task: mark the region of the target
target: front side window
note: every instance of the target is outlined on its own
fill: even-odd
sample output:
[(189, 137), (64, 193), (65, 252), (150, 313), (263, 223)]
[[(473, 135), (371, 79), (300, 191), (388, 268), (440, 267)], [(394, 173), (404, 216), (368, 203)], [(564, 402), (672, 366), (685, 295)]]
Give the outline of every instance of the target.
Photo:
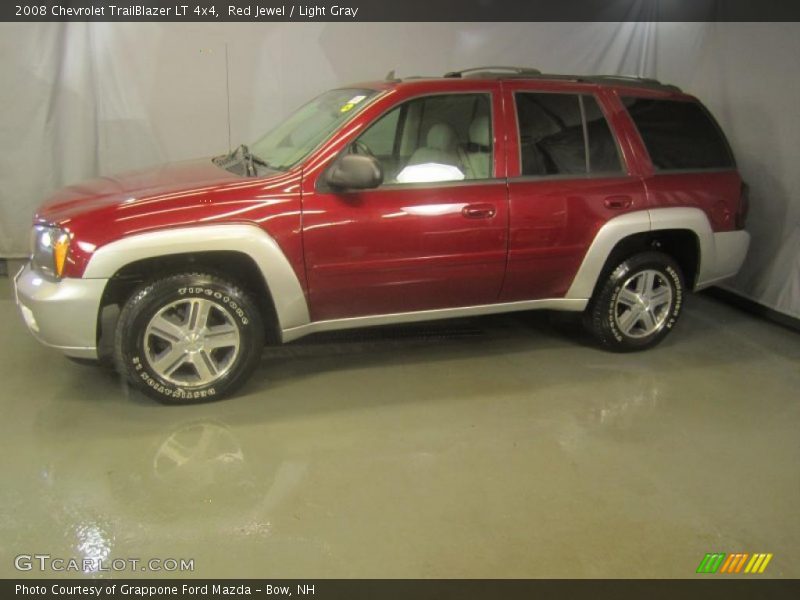
[(492, 162), (493, 140), (491, 122), (490, 95), (465, 93), (430, 96), (411, 100), (396, 107), (378, 119), (351, 146), (351, 152), (373, 155), (381, 163), (385, 184), (405, 184), (487, 179), (492, 177)]
[(698, 103), (690, 101), (661, 100), (642, 98), (626, 97), (622, 99), (640, 134), (656, 170), (672, 170), (730, 168), (735, 165), (727, 142), (716, 123), (707, 111)]
[(623, 170), (615, 140), (597, 101), (590, 95), (520, 92), (515, 95), (520, 144), (521, 174), (525, 176), (576, 175), (619, 173)]
[(376, 90), (360, 89), (339, 89), (326, 92), (300, 108), (283, 122), (249, 147), (252, 154), (272, 168), (284, 170), (292, 166), (304, 158), (347, 120), (362, 109), (367, 103), (367, 99), (376, 94)]

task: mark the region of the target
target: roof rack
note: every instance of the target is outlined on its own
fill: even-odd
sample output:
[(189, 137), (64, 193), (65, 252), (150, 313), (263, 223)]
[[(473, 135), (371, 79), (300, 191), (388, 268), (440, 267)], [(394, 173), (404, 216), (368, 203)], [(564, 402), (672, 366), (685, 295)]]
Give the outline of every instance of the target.
[(586, 76), (589, 77), (596, 77), (611, 80), (619, 80), (625, 82), (629, 82), (648, 83), (657, 84), (661, 85), (661, 82), (653, 78), (649, 78), (638, 76), (616, 74), (612, 75), (606, 75)]
[(617, 75), (589, 75), (577, 77), (581, 81), (586, 81), (609, 84), (662, 90), (679, 92), (683, 91), (679, 87), (671, 84), (665, 84), (653, 78), (648, 78), (635, 76)]
[(542, 74), (540, 70), (532, 68), (507, 66), (484, 66), (465, 69), (458, 71), (453, 71), (445, 73), (444, 78), (461, 78), (464, 74), (471, 73), (481, 73), (483, 72), (490, 73), (510, 71), (516, 75), (537, 75)]
[(448, 78), (460, 78), (467, 74), (473, 73), (478, 77), (500, 77), (512, 79), (537, 79), (571, 81), (582, 83), (591, 83), (653, 89), (665, 91), (679, 92), (683, 91), (677, 86), (663, 83), (655, 79), (635, 76), (619, 75), (572, 75), (543, 73), (537, 69), (521, 67), (499, 66), (487, 66), (466, 69), (459, 71), (448, 72), (443, 77)]

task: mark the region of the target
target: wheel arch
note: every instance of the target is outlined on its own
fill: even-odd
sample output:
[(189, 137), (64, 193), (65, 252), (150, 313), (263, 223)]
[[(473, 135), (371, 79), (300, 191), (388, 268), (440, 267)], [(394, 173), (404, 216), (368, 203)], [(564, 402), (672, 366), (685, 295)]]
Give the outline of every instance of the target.
[(240, 251), (204, 251), (202, 252), (169, 254), (142, 259), (128, 263), (122, 267), (108, 279), (101, 299), (98, 329), (98, 341), (104, 330), (108, 328), (102, 324), (102, 313), (108, 306), (115, 305), (121, 306), (138, 286), (146, 281), (177, 274), (183, 272), (207, 272), (232, 279), (247, 290), (255, 301), (264, 320), (268, 340), (280, 339), (277, 316), (272, 292), (252, 257)]
[(673, 258), (681, 267), (687, 287), (694, 290), (702, 279), (709, 263), (713, 262), (714, 246), (714, 235), (705, 213), (699, 209), (689, 208), (665, 208), (629, 213), (608, 221), (599, 231), (589, 249), (567, 293), (567, 298), (591, 298), (606, 273), (625, 258), (638, 252), (655, 249), (665, 252)]
[(257, 227), (249, 225), (225, 225), (179, 228), (139, 234), (118, 240), (96, 250), (84, 273), (84, 278), (108, 278), (98, 316), (98, 344), (103, 330), (104, 306), (112, 306), (120, 301), (124, 295), (146, 278), (188, 270), (211, 270), (219, 274), (233, 276), (252, 291), (266, 321), (273, 323), (275, 331), (269, 331), (270, 339), (280, 339), (280, 330), (308, 324), (309, 315), (305, 294), (294, 270), (283, 252), (273, 238)]

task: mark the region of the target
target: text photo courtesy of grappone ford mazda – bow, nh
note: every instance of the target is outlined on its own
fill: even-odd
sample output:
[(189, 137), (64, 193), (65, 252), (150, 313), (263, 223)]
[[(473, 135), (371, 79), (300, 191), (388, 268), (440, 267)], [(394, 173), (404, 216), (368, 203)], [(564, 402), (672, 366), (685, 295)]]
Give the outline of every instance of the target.
[(265, 595), (270, 597), (281, 596), (313, 596), (315, 592), (315, 585), (300, 583), (274, 585), (262, 582), (257, 586), (238, 584), (234, 585), (216, 584), (190, 584), (146, 585), (105, 583), (89, 585), (60, 583), (44, 585), (15, 584), (15, 596), (19, 597), (30, 596), (39, 598), (51, 596), (55, 598), (62, 597), (112, 598), (117, 597), (148, 598), (214, 596), (234, 596)]

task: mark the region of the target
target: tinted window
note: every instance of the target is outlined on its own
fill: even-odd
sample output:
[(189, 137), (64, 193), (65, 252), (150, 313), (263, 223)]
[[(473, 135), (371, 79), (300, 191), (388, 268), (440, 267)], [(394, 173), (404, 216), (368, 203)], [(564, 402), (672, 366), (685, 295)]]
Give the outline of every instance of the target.
[(586, 174), (585, 146), (579, 99), (577, 95), (542, 93), (517, 93), (516, 102), (519, 129), (522, 175)]
[(382, 164), (385, 184), (453, 181), (490, 178), (492, 174), (492, 140), (490, 98), (489, 94), (450, 94), (432, 96), (411, 100), (393, 109), (381, 117), (366, 130), (351, 147), (353, 152), (373, 154)]
[(698, 103), (667, 100), (657, 100), (631, 97), (623, 99), (640, 133), (655, 168), (660, 170), (677, 169), (725, 168), (733, 166), (733, 160), (728, 146), (720, 130), (707, 111)]
[[(522, 175), (584, 175), (588, 173), (618, 172), (622, 170), (616, 144), (602, 111), (593, 97), (572, 94), (534, 93), (516, 93), (516, 105), (519, 129), (521, 164)], [(581, 114), (586, 116), (585, 125)]]
[(589, 170), (593, 173), (619, 173), (623, 170), (616, 143), (608, 124), (595, 98), (591, 96), (583, 96), (589, 152)]

